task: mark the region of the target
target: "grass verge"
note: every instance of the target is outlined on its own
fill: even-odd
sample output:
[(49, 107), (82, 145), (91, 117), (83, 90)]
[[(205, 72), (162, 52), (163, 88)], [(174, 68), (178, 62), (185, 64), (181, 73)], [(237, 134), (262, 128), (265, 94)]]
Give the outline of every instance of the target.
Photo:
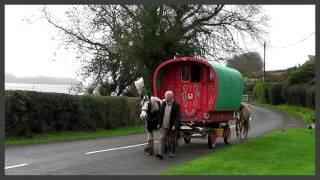
[(278, 105), (262, 104), (255, 102), (256, 105), (258, 105), (269, 108), (274, 109), (275, 109), (286, 112), (288, 114), (298, 119), (303, 121), (305, 124), (309, 124), (315, 121), (315, 112), (313, 109), (297, 106), (285, 104)]
[(80, 140), (93, 139), (105, 137), (110, 137), (128, 135), (140, 133), (143, 133), (145, 130), (145, 125), (134, 125), (136, 126), (131, 126), (119, 128), (108, 130), (102, 130), (90, 132), (64, 132), (52, 134), (46, 134), (36, 135), (31, 138), (25, 138), (23, 137), (6, 139), (5, 141), (5, 145), (7, 146), (14, 145), (25, 145), (30, 144), (49, 143), (54, 142), (69, 141)]
[[(168, 170), (162, 173), (161, 175), (315, 175), (315, 129), (287, 129), (285, 130), (279, 131), (254, 139), (249, 140), (236, 146), (221, 150)], [(315, 111), (311, 109), (307, 108), (283, 104), (284, 105), (278, 105), (262, 104), (254, 103), (262, 106), (283, 111), (307, 124), (311, 123), (315, 118)]]
[(274, 132), (265, 136), (249, 140), (236, 146), (220, 150), (208, 155), (168, 170), (162, 173), (161, 175), (315, 175), (315, 129), (288, 129), (287, 130)]

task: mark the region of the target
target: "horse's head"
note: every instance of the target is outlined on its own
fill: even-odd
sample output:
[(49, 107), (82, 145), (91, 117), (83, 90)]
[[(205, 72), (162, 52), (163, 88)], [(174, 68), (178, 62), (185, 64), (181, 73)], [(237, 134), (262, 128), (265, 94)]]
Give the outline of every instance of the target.
[(140, 119), (143, 120), (147, 120), (148, 116), (150, 116), (151, 110), (151, 95), (149, 94), (148, 96), (142, 95), (141, 96), (140, 109), (141, 107)]

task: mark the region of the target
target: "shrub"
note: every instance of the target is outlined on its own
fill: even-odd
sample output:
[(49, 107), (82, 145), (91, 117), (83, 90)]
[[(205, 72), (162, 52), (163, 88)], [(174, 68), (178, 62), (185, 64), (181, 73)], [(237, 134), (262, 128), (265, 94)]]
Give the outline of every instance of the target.
[(294, 85), (300, 84), (304, 84), (315, 85), (315, 60), (314, 58), (310, 58), (310, 60), (309, 60), (301, 66), (297, 68), (298, 67), (289, 69), (288, 71), (288, 75), (285, 81), (284, 82), (283, 90), (284, 94), (288, 92), (288, 88), (289, 88)]
[(23, 94), (12, 92), (6, 92), (5, 95), (6, 96), (5, 101), (5, 116), (6, 114), (5, 123), (5, 131), (9, 133), (4, 134), (7, 136), (21, 136), (19, 135), (27, 136), (31, 136), (31, 135), (30, 131), (28, 132), (26, 131), (30, 130), (30, 129), (27, 122), (28, 119), (26, 109), (27, 111), (26, 103), (27, 99)]
[[(139, 111), (136, 106), (129, 106), (128, 99), (127, 97), (113, 97), (93, 96), (89, 95), (85, 96), (78, 96), (56, 93), (47, 93), (27, 91), (5, 91), (5, 133), (6, 137), (23, 136), (31, 136), (35, 134), (56, 132), (63, 131), (90, 131), (100, 129), (107, 129), (114, 128), (131, 124), (136, 124), (138, 117), (137, 112)], [(130, 101), (138, 100), (140, 98), (132, 98)]]
[(269, 102), (272, 104), (276, 105), (280, 104), (284, 102), (284, 99), (283, 99), (281, 94), (283, 85), (281, 84), (283, 83), (274, 83), (269, 89)]
[(132, 97), (128, 97), (127, 100), (127, 105), (129, 108), (129, 122), (134, 123), (132, 124), (141, 123), (141, 121), (139, 117), (140, 115), (140, 108), (139, 104), (140, 102), (140, 98)]
[(290, 86), (287, 88), (282, 90), (282, 95), (285, 100), (288, 104), (292, 104), (300, 106), (306, 106), (306, 93), (307, 85), (302, 83), (301, 84), (297, 84)]
[(307, 107), (315, 109), (315, 102), (316, 86), (314, 85), (310, 86), (307, 86), (306, 95), (306, 105)]
[(259, 80), (257, 79), (245, 79), (244, 82), (244, 93), (247, 94), (245, 93), (252, 92), (254, 88), (254, 87)]
[(263, 103), (268, 103), (269, 101), (269, 94), (268, 90), (271, 86), (271, 83), (267, 82), (260, 82), (256, 84), (254, 88), (254, 97), (258, 102)]

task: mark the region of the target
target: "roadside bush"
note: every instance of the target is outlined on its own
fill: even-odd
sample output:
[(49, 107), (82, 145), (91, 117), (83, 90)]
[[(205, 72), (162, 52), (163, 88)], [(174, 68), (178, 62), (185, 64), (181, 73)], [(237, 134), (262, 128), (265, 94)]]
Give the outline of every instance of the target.
[(263, 103), (269, 103), (269, 91), (268, 93), (270, 86), (271, 88), (271, 83), (267, 82), (259, 82), (255, 85), (254, 90), (254, 97), (258, 102)]
[(107, 124), (110, 124), (109, 128), (116, 128), (117, 127), (125, 126), (129, 125), (129, 108), (127, 105), (127, 97), (109, 96), (111, 97), (104, 97), (105, 101), (104, 101), (108, 106), (108, 116), (106, 117), (109, 122), (105, 124), (105, 128), (107, 128), (109, 127), (106, 127)]
[(283, 85), (281, 84), (283, 83), (274, 83), (269, 89), (269, 102), (274, 105), (276, 105), (280, 104), (284, 102), (284, 99), (283, 99), (281, 94)]
[(129, 122), (135, 124), (141, 123), (142, 121), (141, 122), (139, 115), (140, 117), (140, 108), (139, 104), (140, 102), (140, 98), (134, 97), (128, 97), (127, 100), (127, 105), (129, 108)]
[(315, 57), (313, 56), (309, 56), (309, 60), (299, 67), (291, 68), (285, 81), (283, 87), (282, 91), (282, 95), (286, 103), (301, 106), (313, 108), (315, 107)]
[(287, 88), (282, 90), (282, 95), (285, 100), (288, 104), (291, 104), (301, 106), (306, 106), (306, 93), (307, 85), (305, 84), (296, 84), (291, 86), (290, 86)]
[(307, 86), (306, 95), (306, 106), (310, 108), (315, 109), (315, 102), (316, 86), (314, 85), (310, 86)]
[[(100, 129), (107, 129), (119, 127), (137, 123), (139, 109), (135, 106), (129, 106), (128, 97), (113, 97), (93, 96), (89, 95), (85, 96), (78, 96), (56, 93), (47, 93), (28, 91), (13, 91), (5, 91), (5, 133), (6, 137), (23, 136), (30, 137), (35, 134), (59, 132), (64, 131), (90, 131)], [(138, 102), (138, 97), (134, 99)], [(130, 101), (133, 101), (133, 97)]]
[(28, 120), (27, 105), (28, 98), (23, 94), (18, 92), (14, 92), (10, 91), (5, 93), (6, 98), (5, 99), (5, 116), (6, 114), (5, 123), (5, 131), (9, 133), (4, 134), (7, 136), (31, 136), (30, 128), (27, 126), (29, 125)]
[(291, 72), (290, 73), (285, 82), (287, 86), (291, 86), (291, 85), (303, 83), (307, 83), (315, 79), (315, 60), (313, 59), (311, 59), (309, 60), (301, 66), (297, 68), (297, 69)]
[(245, 94), (249, 92), (253, 92), (254, 88), (254, 87), (259, 80), (257, 79), (245, 79), (244, 82), (244, 92)]

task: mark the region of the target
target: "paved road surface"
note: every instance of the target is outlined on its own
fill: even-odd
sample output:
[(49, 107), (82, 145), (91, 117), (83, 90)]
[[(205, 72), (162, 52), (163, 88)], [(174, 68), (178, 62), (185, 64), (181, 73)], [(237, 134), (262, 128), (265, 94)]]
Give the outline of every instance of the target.
[[(143, 150), (146, 137), (145, 134), (141, 134), (92, 140), (88, 140), (71, 142), (18, 146), (5, 148), (5, 174), (8, 175), (156, 175), (169, 168), (177, 165), (208, 154), (237, 144), (234, 127), (232, 130), (232, 140), (231, 145), (224, 145), (222, 138), (218, 139), (217, 144), (215, 149), (208, 149), (206, 139), (192, 139), (190, 144), (184, 144), (183, 140), (180, 141), (176, 157), (173, 159), (166, 158), (162, 161), (158, 160), (155, 156), (143, 156)], [(255, 106), (251, 106), (252, 117), (251, 124), (251, 128), (248, 134), (248, 138), (254, 138), (270, 132), (284, 128), (297, 127), (305, 127), (302, 123), (295, 120), (278, 111), (270, 110)], [(157, 147), (158, 143), (154, 145)]]

